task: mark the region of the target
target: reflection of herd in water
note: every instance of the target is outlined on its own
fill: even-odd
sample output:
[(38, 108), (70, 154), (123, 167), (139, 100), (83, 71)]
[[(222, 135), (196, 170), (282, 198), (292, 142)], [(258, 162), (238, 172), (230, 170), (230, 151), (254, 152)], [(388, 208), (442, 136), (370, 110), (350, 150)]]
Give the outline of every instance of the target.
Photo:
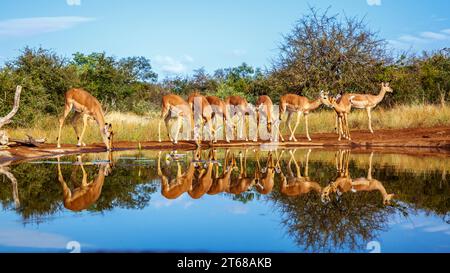
[[(435, 214), (446, 220), (450, 209), (450, 191), (446, 173), (449, 163), (445, 158), (421, 158), (396, 155), (358, 154), (349, 150), (329, 151), (302, 149), (271, 150), (267, 151), (248, 149), (221, 149), (180, 152), (167, 151), (153, 152), (115, 152), (111, 154), (84, 155), (76, 157), (58, 158), (0, 167), (3, 181), (0, 185), (0, 200), (4, 208), (14, 209), (26, 221), (34, 219), (41, 220), (62, 210), (100, 212), (116, 208), (139, 209), (150, 205), (152, 196), (160, 189), (163, 198), (175, 199), (186, 195), (195, 200), (215, 195), (245, 203), (264, 199), (271, 206), (281, 213), (281, 221), (298, 244), (312, 249), (323, 250), (331, 246), (335, 249), (345, 246), (353, 248), (362, 247), (359, 243), (373, 239), (377, 231), (387, 230), (389, 217), (397, 213), (407, 217), (409, 213), (420, 210)], [(407, 165), (397, 166), (396, 161)]]
[[(315, 192), (321, 197), (321, 201), (325, 204), (331, 201), (331, 198), (338, 198), (345, 193), (367, 191), (379, 191), (383, 199), (383, 204), (388, 205), (394, 194), (388, 194), (382, 183), (371, 176), (373, 152), (370, 156), (370, 164), (367, 177), (352, 179), (349, 170), (349, 161), (350, 151), (337, 151), (336, 156), (336, 164), (337, 178), (324, 187), (309, 177), (309, 157), (312, 150), (308, 150), (305, 156), (305, 160), (299, 162), (296, 156), (297, 149), (290, 150), (270, 151), (265, 154), (265, 162), (261, 162), (261, 151), (253, 151), (255, 162), (252, 172), (248, 170), (248, 156), (249, 150), (239, 151), (237, 155), (228, 149), (221, 163), (217, 158), (215, 150), (210, 150), (206, 158), (202, 159), (203, 152), (199, 150), (194, 152), (193, 159), (184, 170), (177, 158), (177, 154), (167, 155), (165, 162), (161, 163), (161, 151), (158, 155), (158, 175), (161, 179), (162, 187), (162, 195), (169, 199), (177, 198), (187, 192), (193, 199), (198, 199), (207, 194), (228, 193), (238, 195), (249, 191), (253, 188), (257, 192), (264, 195), (270, 194), (274, 189), (276, 177), (279, 176), (280, 186), (279, 191), (283, 194), (289, 196), (297, 196)], [(176, 173), (168, 170), (173, 159), (177, 167)], [(286, 153), (290, 154), (287, 159), (282, 156)], [(304, 170), (302, 170), (300, 164), (304, 165)]]

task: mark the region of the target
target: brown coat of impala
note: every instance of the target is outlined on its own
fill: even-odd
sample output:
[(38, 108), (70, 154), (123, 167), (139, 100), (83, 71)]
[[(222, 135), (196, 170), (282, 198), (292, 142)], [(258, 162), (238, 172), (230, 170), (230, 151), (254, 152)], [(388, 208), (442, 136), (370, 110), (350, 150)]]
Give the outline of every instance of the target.
[(101, 194), (105, 178), (110, 173), (111, 169), (111, 163), (101, 165), (98, 173), (94, 180), (88, 182), (87, 174), (84, 168), (83, 162), (81, 161), (81, 157), (78, 157), (78, 161), (80, 165), (82, 172), (82, 177), (81, 186), (73, 190), (70, 190), (66, 183), (62, 174), (59, 156), (58, 159), (58, 179), (63, 189), (64, 207), (70, 210), (75, 211), (81, 211), (86, 209), (93, 205), (99, 198)]
[(201, 128), (200, 139), (204, 137), (204, 128), (205, 124), (208, 124), (209, 132), (212, 141), (217, 142), (215, 130), (212, 123), (213, 110), (209, 102), (206, 97), (197, 92), (195, 92), (190, 94), (188, 98), (188, 102), (191, 108), (191, 110), (194, 116), (194, 122), (199, 119), (201, 120)]
[(175, 178), (171, 178), (164, 173), (161, 167), (161, 152), (159, 152), (158, 155), (157, 169), (158, 175), (161, 179), (161, 192), (164, 197), (168, 199), (175, 199), (182, 195), (183, 193), (187, 192), (192, 189), (192, 184), (197, 164), (193, 162), (190, 163), (186, 171), (183, 174), (180, 162), (176, 161), (177, 167), (177, 173)]
[(223, 132), (226, 142), (230, 142), (227, 132), (229, 117), (229, 113), (227, 112), (227, 108), (225, 102), (219, 98), (215, 96), (207, 96), (206, 98), (210, 105), (212, 109), (213, 129), (215, 133), (217, 130), (217, 123), (219, 118), (221, 118), (223, 122)]
[(228, 191), (230, 184), (231, 175), (233, 171), (236, 166), (236, 162), (233, 154), (230, 159), (230, 152), (228, 148), (225, 153), (225, 156), (223, 166), (222, 174), (219, 173), (219, 167), (216, 163), (215, 167), (213, 183), (208, 191), (208, 194), (213, 195)]
[(348, 94), (349, 98), (350, 98), (350, 102), (353, 108), (362, 109), (366, 109), (368, 117), (368, 124), (370, 132), (374, 133), (372, 126), (372, 121), (371, 110), (377, 106), (384, 98), (387, 93), (392, 93), (393, 89), (391, 88), (389, 83), (385, 83), (381, 83), (381, 87), (380, 91), (378, 95), (364, 94)]
[[(308, 151), (306, 157), (306, 162), (305, 167), (304, 176), (301, 175), (300, 167), (295, 158), (295, 154), (296, 150), (290, 152), (291, 157), (287, 165), (288, 174), (286, 177), (281, 171), (281, 187), (280, 192), (288, 196), (295, 196), (307, 194), (312, 191), (320, 194), (322, 192), (322, 188), (319, 183), (311, 180), (309, 176), (309, 158), (311, 150)], [(293, 172), (291, 166), (293, 161), (296, 169), (296, 173)]]
[[(113, 138), (112, 125), (105, 122), (104, 114), (100, 102), (93, 96), (85, 90), (81, 89), (72, 88), (65, 93), (65, 101), (64, 112), (62, 116), (59, 120), (59, 129), (57, 143), (57, 147), (60, 148), (61, 133), (64, 122), (71, 110), (74, 109), (75, 113), (71, 121), (78, 140), (77, 146), (86, 146), (82, 140), (84, 135), (89, 117), (92, 117), (96, 122), (99, 127), (102, 138), (107, 150), (111, 150)], [(78, 120), (82, 117), (83, 119), (83, 128), (80, 136), (79, 134), (77, 124)]]
[(254, 183), (254, 178), (248, 176), (247, 173), (247, 150), (245, 150), (244, 155), (240, 152), (240, 170), (239, 175), (238, 177), (234, 179), (232, 178), (228, 192), (237, 195), (242, 193), (248, 190)]
[(323, 194), (323, 199), (330, 200), (329, 195), (335, 192), (341, 194), (349, 192), (356, 192), (369, 191), (367, 192), (377, 191), (381, 193), (383, 200), (383, 205), (389, 205), (391, 201), (395, 194), (388, 194), (386, 190), (381, 182), (375, 179), (373, 179), (371, 174), (372, 170), (372, 163), (373, 153), (371, 153), (369, 161), (369, 167), (367, 177), (365, 177), (354, 179), (351, 178), (349, 172), (349, 164), (348, 166), (350, 152), (348, 150), (344, 152), (340, 151), (341, 158), (337, 160), (338, 164), (338, 178), (327, 186)]
[(350, 131), (348, 121), (348, 115), (350, 114), (352, 106), (351, 102), (351, 98), (350, 94), (345, 94), (341, 96), (337, 99), (328, 95), (327, 96), (322, 90), (320, 93), (324, 101), (324, 104), (334, 109), (336, 116), (336, 129), (339, 136), (338, 139), (339, 141), (343, 138), (351, 140)]
[(259, 152), (257, 152), (257, 154), (256, 158), (257, 164), (255, 172), (255, 179), (254, 177), (255, 189), (261, 194), (268, 194), (273, 191), (276, 169), (276, 168), (273, 157), (272, 152), (269, 152), (267, 160), (266, 167), (264, 168), (261, 167), (259, 159)]
[[(161, 135), (161, 125), (162, 121), (164, 121), (169, 139), (175, 144), (179, 143), (178, 142), (178, 137), (180, 132), (183, 119), (188, 123), (187, 127), (189, 138), (191, 135), (191, 131), (194, 125), (192, 111), (189, 103), (179, 96), (174, 94), (169, 94), (162, 97), (161, 112), (161, 116), (158, 127), (158, 132), (159, 142), (162, 142)], [(176, 131), (175, 136), (173, 139), (170, 133), (169, 121), (173, 118), (174, 115), (176, 119)]]
[(207, 164), (206, 162), (207, 167), (205, 168), (200, 167), (199, 169), (199, 173), (197, 178), (194, 182), (191, 189), (187, 193), (194, 199), (199, 199), (209, 191), (213, 183), (213, 175), (212, 177), (213, 169), (214, 165), (216, 165), (214, 161), (215, 161), (215, 154), (214, 156), (215, 151), (211, 149), (208, 159)]
[(236, 116), (238, 116), (238, 122), (241, 124), (239, 133), (238, 138), (243, 138), (243, 131), (245, 130), (245, 140), (248, 141), (249, 133), (249, 128), (246, 129), (243, 127), (248, 127), (248, 117), (250, 113), (249, 105), (246, 99), (239, 96), (230, 96), (225, 100), (225, 104), (230, 122), (233, 123), (233, 134), (237, 135), (237, 125), (231, 120)]
[(265, 118), (266, 118), (267, 126), (267, 131), (270, 135), (270, 141), (272, 141), (272, 134), (273, 112), (273, 103), (269, 96), (263, 95), (258, 98), (255, 105), (256, 109), (257, 125), (257, 134), (256, 136), (258, 139), (259, 135), (259, 130), (260, 122), (261, 118), (260, 117), (262, 113)]
[[(318, 99), (311, 101), (308, 98), (294, 94), (286, 94), (280, 98), (279, 107), (279, 118), (281, 122), (284, 114), (287, 112), (288, 116), (286, 122), (288, 126), (290, 133), (289, 141), (293, 140), (296, 141), (295, 132), (299, 124), (302, 113), (305, 118), (305, 125), (306, 135), (309, 141), (312, 141), (309, 134), (308, 117), (309, 113), (314, 110), (321, 106), (324, 102), (324, 99), (321, 95)], [(293, 113), (297, 113), (297, 117), (295, 125), (292, 130), (290, 123), (292, 118)], [(279, 135), (282, 141), (285, 141), (280, 131)]]

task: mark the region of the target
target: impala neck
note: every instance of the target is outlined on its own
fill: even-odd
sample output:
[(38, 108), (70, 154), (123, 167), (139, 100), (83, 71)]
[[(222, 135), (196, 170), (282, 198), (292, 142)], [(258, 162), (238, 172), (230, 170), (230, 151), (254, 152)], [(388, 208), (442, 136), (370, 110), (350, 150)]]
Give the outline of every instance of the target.
[(105, 124), (105, 120), (104, 115), (101, 109), (100, 109), (93, 115), (95, 116), (93, 116), (96, 121), (99, 127), (100, 125), (101, 129)]
[(322, 104), (321, 100), (319, 99), (317, 99), (309, 103), (308, 111), (309, 110), (314, 110), (321, 106)]
[(377, 101), (378, 103), (382, 101), (384, 99), (386, 92), (386, 91), (383, 87), (380, 91), (380, 93), (375, 97), (377, 97)]
[(311, 183), (311, 187), (315, 192), (320, 193), (322, 192), (322, 189), (320, 185), (316, 183)]

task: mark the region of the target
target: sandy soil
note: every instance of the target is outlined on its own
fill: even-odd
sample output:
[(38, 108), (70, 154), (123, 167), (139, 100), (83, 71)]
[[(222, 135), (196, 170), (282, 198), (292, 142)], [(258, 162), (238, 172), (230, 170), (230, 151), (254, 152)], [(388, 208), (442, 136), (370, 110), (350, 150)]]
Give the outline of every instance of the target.
[[(352, 131), (352, 141), (343, 140), (339, 142), (335, 133), (311, 134), (313, 142), (308, 142), (304, 135), (297, 135), (298, 142), (281, 142), (277, 143), (233, 141), (232, 143), (228, 143), (221, 141), (212, 145), (207, 142), (202, 143), (202, 147), (206, 148), (211, 147), (244, 147), (258, 146), (262, 145), (266, 147), (304, 147), (333, 149), (349, 148), (356, 152), (366, 152), (375, 151), (381, 153), (397, 153), (414, 155), (433, 156), (450, 157), (450, 127), (438, 127), (434, 128), (414, 129), (378, 130), (373, 135), (367, 131)], [(93, 153), (105, 151), (104, 144), (95, 144), (80, 148), (73, 145), (63, 145), (62, 149), (57, 149), (55, 144), (45, 144), (38, 148), (33, 148), (21, 146), (4, 150), (0, 150), (0, 164), (12, 161), (19, 161), (50, 157), (57, 155), (62, 155), (84, 153)], [(194, 142), (181, 141), (176, 146), (169, 142), (162, 142), (150, 141), (141, 143), (141, 149), (166, 150), (189, 150), (197, 148)], [(138, 149), (139, 143), (133, 142), (118, 142), (114, 144), (114, 150), (127, 150)]]

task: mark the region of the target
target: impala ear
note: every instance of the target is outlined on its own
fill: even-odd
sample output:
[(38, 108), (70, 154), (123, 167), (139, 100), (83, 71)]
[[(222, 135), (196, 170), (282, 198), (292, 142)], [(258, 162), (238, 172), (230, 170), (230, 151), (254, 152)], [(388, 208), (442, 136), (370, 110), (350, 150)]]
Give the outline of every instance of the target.
[(390, 82), (386, 83), (386, 87), (390, 87), (390, 83), (388, 83)]

